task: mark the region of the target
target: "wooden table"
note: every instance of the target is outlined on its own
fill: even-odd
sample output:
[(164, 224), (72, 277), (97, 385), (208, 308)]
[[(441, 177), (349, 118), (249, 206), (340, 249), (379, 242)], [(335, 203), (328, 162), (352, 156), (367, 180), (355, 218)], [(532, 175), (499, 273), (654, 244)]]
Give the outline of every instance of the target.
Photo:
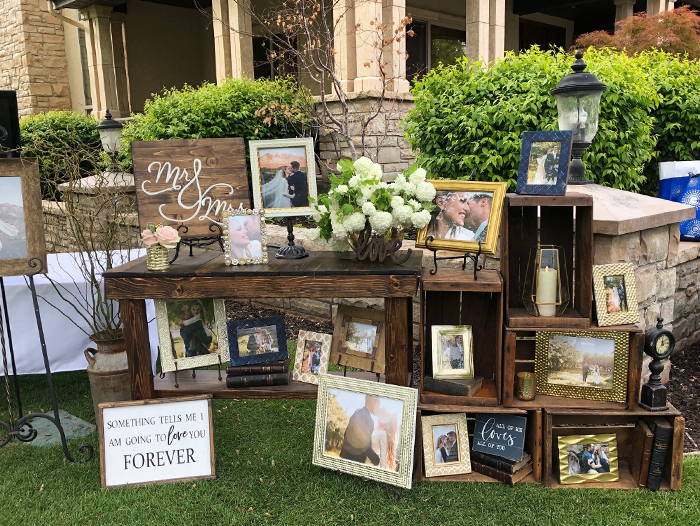
[(283, 298), (351, 298), (384, 297), (386, 329), (386, 357), (385, 382), (399, 385), (409, 385), (409, 373), (412, 369), (412, 301), (418, 290), (422, 253), (416, 250), (403, 265), (355, 260), (350, 253), (316, 252), (301, 260), (277, 260), (271, 251), (268, 265), (225, 266), (223, 253), (204, 251), (192, 257), (183, 254), (166, 272), (147, 271), (145, 257), (103, 273), (106, 298), (120, 300), (128, 358), (133, 400), (208, 392), (219, 398), (315, 398), (317, 389), (314, 385), (297, 383), (287, 386), (260, 388), (226, 389), (224, 381), (218, 382), (216, 371), (197, 371), (197, 379), (191, 379), (189, 374), (180, 374), (180, 389), (175, 389), (171, 373), (154, 383), (148, 336), (145, 299), (233, 298), (242, 299)]

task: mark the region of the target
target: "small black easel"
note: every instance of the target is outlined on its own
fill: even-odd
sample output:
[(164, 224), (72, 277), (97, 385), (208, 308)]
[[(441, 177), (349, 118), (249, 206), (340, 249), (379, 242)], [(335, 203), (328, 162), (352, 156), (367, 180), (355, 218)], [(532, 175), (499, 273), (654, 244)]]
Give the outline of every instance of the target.
[(430, 270), (430, 275), (436, 275), (438, 270), (437, 262), (441, 260), (448, 260), (463, 259), (462, 270), (466, 270), (467, 257), (473, 262), (474, 281), (478, 281), (477, 272), (483, 269), (483, 265), (478, 263), (478, 259), (481, 255), (481, 241), (478, 242), (478, 250), (476, 254), (468, 253), (468, 252), (458, 256), (451, 256), (437, 257), (437, 251), (438, 249), (431, 246), (434, 241), (434, 236), (427, 236), (426, 241), (426, 248), (433, 253), (433, 258), (434, 268)]
[[(194, 248), (200, 248), (213, 245), (213, 244), (218, 243), (221, 251), (224, 252), (223, 233), (222, 225), (212, 221), (209, 226), (209, 230), (213, 234), (209, 236), (190, 237), (188, 238), (181, 238), (176, 247), (174, 256), (170, 263), (171, 264), (178, 258), (180, 251), (182, 245), (189, 247), (189, 256), (192, 257)], [(189, 229), (187, 225), (181, 224), (177, 228), (178, 234), (186, 234)]]

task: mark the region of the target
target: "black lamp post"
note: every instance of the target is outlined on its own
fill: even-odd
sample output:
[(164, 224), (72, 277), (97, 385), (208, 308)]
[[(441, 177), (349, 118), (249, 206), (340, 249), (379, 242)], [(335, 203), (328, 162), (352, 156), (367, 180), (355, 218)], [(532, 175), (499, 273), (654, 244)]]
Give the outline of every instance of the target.
[(99, 123), (97, 127), (104, 150), (109, 156), (111, 160), (109, 171), (114, 172), (117, 170), (115, 159), (116, 153), (119, 151), (121, 143), (122, 128), (122, 124), (113, 119), (111, 114), (108, 109), (105, 115), (105, 119)]
[(597, 132), (599, 120), (599, 107), (602, 94), (608, 88), (592, 73), (584, 72), (587, 66), (582, 58), (584, 53), (577, 51), (575, 62), (571, 67), (574, 72), (562, 78), (556, 87), (551, 90), (557, 102), (559, 129), (573, 131), (572, 158), (570, 165), (568, 184), (589, 184), (595, 182), (585, 178), (585, 166), (581, 159)]

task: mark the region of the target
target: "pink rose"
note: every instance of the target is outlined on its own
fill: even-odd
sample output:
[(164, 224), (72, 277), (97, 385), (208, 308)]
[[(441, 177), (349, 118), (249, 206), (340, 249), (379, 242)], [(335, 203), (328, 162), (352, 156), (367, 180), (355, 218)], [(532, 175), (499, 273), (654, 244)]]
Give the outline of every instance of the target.
[(158, 243), (158, 240), (153, 232), (149, 229), (144, 229), (141, 234), (141, 241), (146, 247), (150, 247)]
[(157, 228), (155, 233), (155, 237), (159, 243), (167, 248), (175, 248), (177, 244), (181, 240), (177, 230), (169, 226), (162, 226)]

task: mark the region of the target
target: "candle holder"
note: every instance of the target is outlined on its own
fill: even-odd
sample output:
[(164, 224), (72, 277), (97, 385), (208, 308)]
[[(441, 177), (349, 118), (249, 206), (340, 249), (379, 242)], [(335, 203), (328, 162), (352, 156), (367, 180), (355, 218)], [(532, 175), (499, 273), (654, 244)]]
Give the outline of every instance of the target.
[(516, 374), (517, 382), (517, 388), (516, 395), (519, 400), (528, 401), (534, 400), (536, 396), (535, 381), (536, 378), (535, 373), (529, 372), (520, 372)]
[(538, 245), (531, 249), (526, 273), (522, 299), (529, 314), (540, 317), (550, 317), (561, 316), (568, 306), (570, 298), (564, 253), (563, 247), (551, 245)]

